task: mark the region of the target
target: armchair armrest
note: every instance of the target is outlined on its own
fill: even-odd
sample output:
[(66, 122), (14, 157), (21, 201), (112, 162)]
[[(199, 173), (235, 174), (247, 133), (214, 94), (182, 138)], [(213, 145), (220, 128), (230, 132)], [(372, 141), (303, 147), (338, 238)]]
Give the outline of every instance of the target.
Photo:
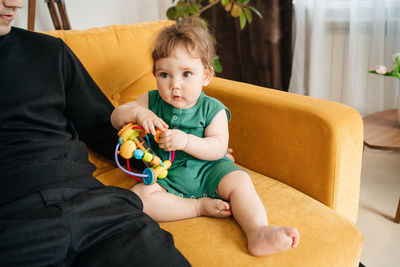
[(230, 145), (233, 149), (238, 164), (287, 184), (323, 203), (354, 222), (356, 221), (358, 210), (360, 178), (363, 147), (363, 128), (362, 119), (356, 110), (348, 106), (334, 102), (265, 88), (257, 86), (219, 78), (215, 78), (205, 90), (208, 95), (215, 97), (222, 101), (232, 112), (232, 120), (229, 125), (230, 131)]

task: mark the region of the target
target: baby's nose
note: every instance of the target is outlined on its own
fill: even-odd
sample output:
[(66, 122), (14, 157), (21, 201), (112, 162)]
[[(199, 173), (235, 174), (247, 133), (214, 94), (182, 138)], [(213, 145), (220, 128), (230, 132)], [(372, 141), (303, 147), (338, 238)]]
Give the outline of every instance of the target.
[(180, 89), (181, 87), (181, 83), (179, 79), (178, 78), (174, 78), (172, 79), (171, 80), (171, 88), (174, 89)]

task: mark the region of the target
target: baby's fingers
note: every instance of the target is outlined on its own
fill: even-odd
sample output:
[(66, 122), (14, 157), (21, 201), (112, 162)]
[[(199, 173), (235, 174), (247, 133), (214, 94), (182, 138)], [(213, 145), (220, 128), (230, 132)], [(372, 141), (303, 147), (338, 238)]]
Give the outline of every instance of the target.
[(159, 147), (168, 152), (170, 151), (174, 151), (174, 149), (169, 145), (164, 145), (166, 146), (161, 146)]
[(147, 133), (150, 133), (155, 134), (156, 130), (155, 132), (155, 127), (153, 121), (145, 121), (147, 122), (143, 122), (142, 125), (142, 126)]
[(142, 123), (142, 127), (144, 128), (147, 133), (151, 133), (153, 135), (157, 134), (156, 133), (156, 128), (160, 128), (162, 125), (163, 124), (159, 122), (159, 119), (147, 119), (149, 120), (144, 120)]
[(163, 146), (164, 146), (171, 141), (171, 137), (168, 133), (168, 131), (165, 131), (161, 133), (158, 138), (159, 139), (159, 143), (160, 147)]
[(155, 122), (155, 126), (160, 130), (164, 132), (165, 131), (169, 128), (168, 124), (167, 124), (161, 119)]
[(172, 139), (171, 132), (168, 130), (167, 130), (163, 132), (159, 135), (159, 141), (158, 139), (159, 147), (167, 151), (169, 151), (168, 148), (170, 148)]

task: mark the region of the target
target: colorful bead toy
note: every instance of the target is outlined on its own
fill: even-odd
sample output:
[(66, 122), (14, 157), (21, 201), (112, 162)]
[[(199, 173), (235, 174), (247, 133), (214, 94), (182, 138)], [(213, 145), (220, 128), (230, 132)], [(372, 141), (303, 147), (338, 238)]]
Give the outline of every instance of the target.
[[(141, 182), (143, 181), (147, 186), (155, 183), (157, 179), (161, 179), (166, 177), (175, 155), (174, 151), (170, 152), (168, 160), (163, 161), (155, 154), (151, 148), (147, 133), (144, 128), (136, 124), (129, 123), (118, 132), (119, 140), (115, 150), (115, 160), (119, 168), (136, 180)], [(131, 172), (129, 161), (133, 157), (136, 159), (141, 159), (147, 167), (142, 174)], [(120, 164), (117, 156), (119, 155), (127, 160), (127, 166), (128, 170), (124, 169)], [(162, 131), (157, 130), (157, 133), (154, 137), (155, 141), (158, 142), (158, 138)]]

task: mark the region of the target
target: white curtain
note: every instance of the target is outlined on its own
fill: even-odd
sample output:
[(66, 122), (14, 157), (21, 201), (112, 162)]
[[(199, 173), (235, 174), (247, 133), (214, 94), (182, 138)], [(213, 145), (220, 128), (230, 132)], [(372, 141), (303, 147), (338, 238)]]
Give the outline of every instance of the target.
[(398, 78), (384, 77), (368, 73), (368, 70), (374, 69), (376, 65), (386, 65), (389, 70), (393, 70), (392, 54), (400, 51), (400, 0), (295, 0), (295, 37), (293, 65), (289, 91), (295, 93), (336, 101), (354, 107), (363, 115), (389, 108), (396, 108), (400, 86)]

